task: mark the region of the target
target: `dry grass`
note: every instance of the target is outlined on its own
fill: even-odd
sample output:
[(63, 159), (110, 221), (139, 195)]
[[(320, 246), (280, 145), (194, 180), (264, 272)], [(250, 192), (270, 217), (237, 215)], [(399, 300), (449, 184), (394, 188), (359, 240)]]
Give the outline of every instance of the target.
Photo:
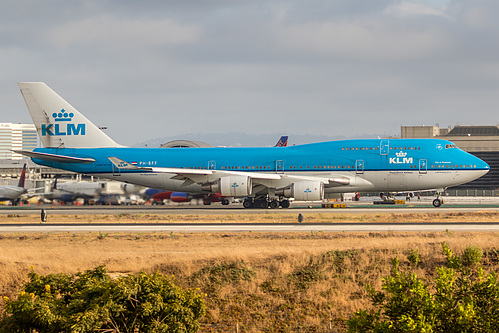
[[(417, 248), (423, 259), (423, 265), (416, 270), (419, 276), (431, 275), (435, 267), (445, 263), (440, 244), (445, 241), (457, 254), (471, 244), (490, 252), (496, 248), (499, 239), (497, 233), (411, 233), (407, 232), (353, 233), (247, 233), (229, 234), (207, 233), (177, 233), (120, 234), (82, 233), (6, 234), (0, 236), (0, 268), (1, 294), (11, 296), (17, 292), (31, 265), (40, 274), (81, 271), (104, 264), (112, 274), (133, 273), (143, 270), (150, 272), (158, 271), (168, 274), (174, 274), (179, 284), (188, 287), (198, 287), (207, 294), (208, 313), (204, 320), (202, 332), (225, 332), (239, 323), (242, 332), (327, 332), (330, 324), (338, 330), (344, 330), (344, 321), (355, 309), (368, 306), (365, 290), (367, 284), (380, 288), (382, 277), (389, 273), (389, 259), (398, 255), (402, 267), (408, 267), (407, 254)], [(496, 270), (495, 259), (487, 262), (487, 268)], [(329, 214), (317, 214), (316, 220), (330, 219)], [(122, 217), (106, 216), (106, 221), (112, 218), (118, 220)], [(260, 215), (253, 218), (260, 220)]]
[[(298, 214), (294, 213), (277, 213), (270, 211), (257, 214), (242, 213), (224, 214), (208, 214), (204, 215), (192, 214), (132, 214), (128, 213), (92, 215), (88, 214), (74, 215), (50, 214), (49, 210), (48, 223), (55, 223), (296, 223)], [(339, 211), (318, 213), (304, 213), (305, 223), (364, 222), (364, 223), (399, 222), (499, 222), (499, 212), (485, 210), (476, 212), (442, 212), (420, 213), (382, 213), (372, 212), (359, 214)], [(40, 223), (40, 214), (5, 214), (0, 216), (0, 223)]]

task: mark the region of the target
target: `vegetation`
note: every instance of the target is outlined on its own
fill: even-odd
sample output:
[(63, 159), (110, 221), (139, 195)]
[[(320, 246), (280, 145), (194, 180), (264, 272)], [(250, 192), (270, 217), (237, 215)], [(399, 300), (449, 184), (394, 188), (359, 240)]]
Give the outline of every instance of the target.
[(158, 273), (149, 275), (144, 272), (115, 279), (111, 279), (102, 265), (94, 269), (73, 275), (69, 274), (50, 274), (45, 276), (39, 275), (32, 270), (29, 274), (29, 280), (15, 300), (5, 299), (5, 313), (0, 323), (1, 332), (62, 332), (83, 332), (98, 331), (121, 332), (198, 332), (199, 320), (205, 313), (203, 298), (198, 291), (190, 290), (185, 291), (175, 285), (172, 279)]
[[(201, 332), (234, 332), (238, 326), (239, 332), (347, 332), (347, 322), (359, 308), (369, 314), (379, 310), (372, 302), (372, 290), (388, 293), (383, 287), (386, 279), (392, 276), (394, 264), (393, 258), (398, 258), (399, 286), (403, 277), (413, 274), (429, 295), (434, 297), (436, 290), (436, 278), (440, 269), (453, 269), (456, 284), (464, 270), (470, 271), (470, 288), (479, 280), (477, 271), (483, 270), (483, 282), (499, 268), (498, 234), (494, 233), (425, 232), (319, 233), (175, 233), (173, 238), (169, 232), (141, 233), (110, 233), (105, 237), (99, 232), (88, 233), (3, 234), (0, 239), (0, 293), (8, 297), (7, 303), (0, 296), (0, 318), (12, 317), (8, 304), (16, 304), (19, 298), (30, 296), (24, 285), (31, 283), (31, 265), (35, 266), (37, 277), (47, 279), (36, 285), (42, 295), (49, 284), (51, 293), (66, 280), (76, 284), (87, 271), (105, 265), (108, 277), (102, 277), (103, 282), (124, 281), (144, 274), (151, 277), (158, 273), (184, 292), (194, 292), (201, 295), (206, 311), (197, 321)], [(57, 314), (53, 308), (36, 304)], [(82, 302), (83, 307), (94, 303)]]
[(377, 291), (373, 288), (369, 288), (369, 297), (373, 306), (370, 310), (358, 310), (348, 322), (349, 330), (353, 332), (496, 332), (499, 325), (499, 286), (498, 275), (494, 272), (485, 275), (482, 267), (477, 265), (482, 259), (482, 250), (475, 246), (466, 247), (461, 257), (454, 255), (447, 245), (442, 243), (443, 251), (447, 259), (447, 267), (437, 267), (435, 278), (427, 282), (412, 272), (404, 272), (400, 270), (398, 258), (393, 258), (391, 274), (383, 279), (382, 291)]
[(411, 251), (410, 253), (407, 257), (408, 261), (412, 264), (413, 267), (415, 267), (419, 266), (421, 262), (421, 258), (418, 250), (411, 249)]
[[(241, 222), (264, 223), (284, 223), (297, 222), (298, 214), (288, 211), (281, 211), (263, 210), (258, 213), (215, 214), (201, 215), (170, 211), (157, 214), (133, 214), (125, 213), (66, 215), (49, 213), (48, 223), (62, 223), (70, 221), (77, 223), (165, 223), (236, 223)], [(363, 222), (415, 222), (495, 222), (499, 220), (499, 212), (495, 211), (463, 212), (441, 212), (419, 213), (381, 213), (375, 210), (371, 212), (355, 214), (342, 209), (330, 209), (320, 213), (310, 212), (302, 214), (304, 223)], [(0, 223), (17, 223), (21, 221), (25, 223), (40, 223), (40, 214), (30, 214), (24, 211), (24, 215), (10, 214), (0, 215)]]

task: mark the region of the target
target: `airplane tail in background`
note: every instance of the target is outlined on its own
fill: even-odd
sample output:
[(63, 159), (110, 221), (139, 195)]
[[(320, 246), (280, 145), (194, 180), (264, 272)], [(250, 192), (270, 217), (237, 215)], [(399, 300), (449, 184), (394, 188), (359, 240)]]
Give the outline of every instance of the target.
[(56, 93), (43, 82), (20, 82), (18, 84), (42, 143), (45, 148), (87, 148), (110, 147), (122, 147), (107, 136), (104, 132), (91, 122), (66, 101)]
[(288, 136), (281, 136), (281, 137), (276, 144), (275, 147), (286, 147), (288, 142)]
[(24, 188), (25, 184), (26, 169), (27, 165), (25, 162), (19, 181), (18, 186), (19, 187)]

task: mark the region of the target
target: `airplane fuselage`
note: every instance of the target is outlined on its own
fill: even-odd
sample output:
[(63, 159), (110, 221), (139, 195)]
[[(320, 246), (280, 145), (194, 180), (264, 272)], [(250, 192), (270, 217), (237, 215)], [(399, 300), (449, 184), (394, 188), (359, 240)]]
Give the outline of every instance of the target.
[(434, 139), (364, 139), (360, 140), (343, 140), (285, 147), (229, 148), (130, 148), (126, 147), (112, 148), (37, 148), (35, 152), (94, 159), (94, 163), (59, 163), (33, 158), (37, 164), (141, 185), (166, 190), (196, 193), (202, 192), (201, 184), (175, 179), (176, 173), (159, 173), (142, 170), (129, 170), (119, 169), (109, 161), (108, 157), (116, 157), (142, 168), (170, 168), (232, 171), (240, 173), (271, 173), (284, 175), (277, 180), (267, 180), (266, 186), (270, 188), (283, 188), (295, 182), (293, 176), (330, 179), (345, 177), (349, 180), (342, 185), (341, 181), (325, 188), (325, 193), (357, 192), (381, 192), (414, 191), (444, 188), (465, 183), (475, 179), (488, 172), (489, 166), (483, 161), (456, 147), (449, 141)]
[(6, 186), (0, 186), (0, 201), (10, 200), (11, 201), (17, 200), (21, 195), (27, 192), (26, 188), (21, 187), (13, 186), (4, 185)]

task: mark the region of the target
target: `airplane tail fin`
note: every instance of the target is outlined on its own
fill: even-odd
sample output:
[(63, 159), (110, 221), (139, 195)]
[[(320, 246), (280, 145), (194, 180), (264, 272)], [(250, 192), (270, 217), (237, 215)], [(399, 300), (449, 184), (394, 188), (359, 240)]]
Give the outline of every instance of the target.
[(25, 162), (19, 181), (18, 186), (19, 187), (24, 188), (25, 184), (26, 169), (27, 165)]
[(20, 82), (18, 84), (34, 123), (39, 136), (44, 147), (73, 148), (121, 147), (95, 125), (91, 122), (43, 82)]
[(275, 147), (286, 147), (288, 142), (288, 136), (281, 136), (277, 143), (276, 143)]

